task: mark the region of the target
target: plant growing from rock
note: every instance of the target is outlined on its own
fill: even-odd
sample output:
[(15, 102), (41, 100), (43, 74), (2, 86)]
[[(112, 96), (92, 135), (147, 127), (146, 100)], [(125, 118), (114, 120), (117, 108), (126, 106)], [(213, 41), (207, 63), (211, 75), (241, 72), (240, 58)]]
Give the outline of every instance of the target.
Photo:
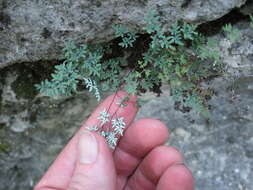
[[(202, 82), (213, 77), (221, 73), (221, 61), (215, 41), (208, 40), (203, 36), (197, 32), (195, 25), (181, 22), (174, 22), (168, 30), (164, 28), (159, 16), (156, 11), (150, 11), (145, 19), (146, 25), (142, 30), (150, 35), (149, 42), (145, 47), (145, 51), (139, 55), (140, 59), (134, 63), (130, 63), (125, 57), (108, 58), (107, 53), (110, 48), (97, 45), (85, 45), (77, 46), (72, 42), (68, 42), (64, 49), (64, 53), (65, 61), (60, 65), (55, 66), (55, 72), (51, 75), (51, 79), (42, 82), (36, 86), (41, 93), (47, 96), (67, 96), (79, 91), (81, 86), (86, 87), (100, 101), (101, 91), (115, 91), (120, 89), (124, 89), (130, 94), (140, 94), (149, 91), (159, 92), (162, 84), (165, 83), (169, 84), (172, 96), (178, 109), (184, 111), (194, 110), (208, 118), (208, 110), (207, 97), (211, 94), (211, 90), (201, 86)], [(120, 38), (119, 47), (129, 49), (134, 49), (139, 35), (123, 26), (114, 26), (115, 33), (116, 37)], [(114, 130), (121, 134), (116, 121), (121, 122), (120, 117), (110, 122), (115, 124)], [(103, 135), (109, 138), (109, 133)], [(107, 120), (103, 120), (100, 122), (107, 122)]]
[(250, 19), (250, 28), (253, 29), (253, 16), (251, 15), (249, 15)]
[(223, 30), (226, 34), (228, 39), (233, 43), (237, 42), (239, 39), (241, 34), (239, 30), (231, 25), (232, 24), (225, 24), (227, 25), (223, 26), (222, 30), (223, 28)]

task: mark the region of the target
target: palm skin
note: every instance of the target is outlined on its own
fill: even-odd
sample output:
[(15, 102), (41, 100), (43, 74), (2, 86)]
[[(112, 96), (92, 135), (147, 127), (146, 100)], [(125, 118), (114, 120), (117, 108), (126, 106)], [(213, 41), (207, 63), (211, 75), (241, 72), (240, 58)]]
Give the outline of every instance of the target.
[[(127, 95), (125, 92), (121, 91), (110, 96), (101, 104), (97, 108), (81, 128), (65, 147), (40, 181), (36, 186), (34, 190), (127, 190), (194, 190), (194, 182), (193, 177), (190, 171), (183, 163), (183, 157), (175, 148), (163, 145), (168, 139), (169, 134), (166, 126), (161, 122), (157, 120), (148, 118), (133, 121), (138, 110), (136, 102), (136, 97), (132, 95), (125, 108), (118, 108), (119, 105), (111, 102), (116, 102)], [(98, 150), (98, 154), (95, 163), (88, 164), (84, 164), (78, 161), (79, 157), (78, 144), (82, 136), (83, 131), (86, 131), (84, 127), (95, 125), (100, 111), (104, 108), (110, 107), (110, 113), (117, 111), (117, 116), (125, 117), (127, 128), (123, 136), (119, 141), (118, 145), (114, 151), (109, 149), (103, 137), (95, 133), (90, 134), (96, 139)]]

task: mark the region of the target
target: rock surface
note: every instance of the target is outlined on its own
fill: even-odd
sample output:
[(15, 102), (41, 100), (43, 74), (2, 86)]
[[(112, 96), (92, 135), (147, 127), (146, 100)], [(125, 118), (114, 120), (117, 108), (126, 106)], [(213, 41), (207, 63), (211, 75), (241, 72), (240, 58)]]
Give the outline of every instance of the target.
[(61, 59), (61, 50), (66, 40), (71, 40), (77, 43), (83, 43), (89, 41), (97, 42), (102, 41), (107, 41), (113, 38), (112, 25), (119, 24), (123, 24), (140, 31), (144, 23), (143, 18), (147, 12), (147, 10), (156, 8), (162, 16), (163, 21), (165, 25), (169, 25), (177, 20), (184, 20), (196, 23), (202, 23), (219, 18), (226, 14), (234, 8), (238, 8), (244, 4), (247, 0), (175, 0), (171, 1), (163, 0), (140, 0), (136, 1), (116, 0), (78, 0), (74, 1), (68, 0), (51, 1), (39, 0), (35, 1), (31, 0), (22, 1), (16, 0), (0, 0), (0, 68), (13, 63), (28, 62), (33, 62), (43, 60)]
[[(216, 89), (218, 95), (212, 98), (210, 102), (212, 106), (211, 118), (208, 122), (199, 117), (194, 114), (183, 114), (174, 110), (174, 105), (172, 101), (165, 96), (153, 100), (148, 103), (140, 110), (139, 117), (153, 117), (161, 120), (169, 126), (170, 134), (168, 145), (175, 146), (184, 153), (186, 165), (191, 169), (196, 180), (196, 190), (212, 190), (216, 189), (225, 190), (251, 190), (252, 188), (253, 168), (253, 113), (253, 91), (251, 87), (253, 79), (253, 76), (248, 78), (238, 78), (235, 82), (236, 85), (242, 86), (241, 89), (237, 89), (234, 95), (229, 89), (234, 83), (218, 79), (212, 82)], [(235, 101), (231, 101), (232, 96), (236, 96)]]
[[(152, 117), (160, 119), (168, 125), (171, 134), (168, 143), (183, 151), (187, 164), (192, 171), (196, 179), (197, 190), (212, 190), (216, 189), (223, 190), (251, 190), (253, 185), (253, 148), (253, 88), (252, 84), (253, 78), (253, 45), (252, 41), (253, 31), (247, 22), (241, 22), (236, 25), (240, 30), (240, 37), (237, 42), (230, 42), (222, 32), (212, 38), (218, 38), (221, 54), (227, 69), (226, 75), (221, 78), (217, 78), (211, 81), (207, 85), (215, 90), (216, 94), (210, 101), (212, 112), (210, 119), (206, 120), (200, 117), (194, 112), (184, 114), (175, 110), (172, 100), (168, 96), (167, 89), (161, 98), (154, 98), (147, 95), (143, 98), (149, 101), (140, 110), (138, 117)], [(0, 71), (0, 177), (0, 190), (28, 190), (32, 188), (62, 148), (97, 104), (96, 100), (85, 93), (65, 99), (52, 100), (38, 96), (33, 84), (39, 83), (41, 67), (35, 63), (32, 68), (30, 64), (18, 64), (7, 67)]]
[(166, 93), (161, 97), (156, 99), (146, 97), (146, 99), (152, 99), (150, 102), (143, 106), (139, 113), (138, 117), (153, 117), (161, 120), (169, 127), (171, 135), (168, 144), (176, 147), (184, 153), (187, 166), (192, 170), (196, 180), (196, 190), (215, 190), (213, 189), (229, 190), (233, 189), (240, 190), (251, 190), (253, 184), (251, 180), (253, 177), (253, 99), (253, 64), (252, 60), (253, 52), (253, 47), (252, 38), (253, 32), (246, 22), (237, 24), (237, 26), (240, 30), (240, 36), (238, 40), (232, 43), (222, 33), (214, 37), (220, 42), (219, 46), (223, 61), (226, 65), (226, 75), (220, 78), (217, 78), (209, 82), (208, 86), (213, 88), (216, 94), (209, 102), (212, 109), (209, 120), (205, 120), (194, 113), (184, 114), (175, 110), (173, 103)]
[[(50, 100), (46, 98), (36, 97), (33, 92), (35, 83), (30, 84), (29, 89), (22, 86), (27, 83), (26, 79), (22, 79), (17, 76), (24, 75), (29, 75), (33, 72), (29, 69), (24, 70), (25, 66), (20, 63), (21, 67), (11, 67), (9, 71), (4, 70), (0, 72), (0, 141), (0, 190), (26, 190), (33, 189), (36, 182), (62, 148), (67, 141), (74, 133), (84, 120), (91, 112), (98, 102), (94, 99), (90, 98), (89, 94), (81, 94), (75, 98), (71, 97), (67, 99), (55, 100)], [(26, 92), (20, 93), (20, 88)], [(3, 76), (3, 71), (6, 75)], [(36, 77), (32, 75), (31, 78)]]

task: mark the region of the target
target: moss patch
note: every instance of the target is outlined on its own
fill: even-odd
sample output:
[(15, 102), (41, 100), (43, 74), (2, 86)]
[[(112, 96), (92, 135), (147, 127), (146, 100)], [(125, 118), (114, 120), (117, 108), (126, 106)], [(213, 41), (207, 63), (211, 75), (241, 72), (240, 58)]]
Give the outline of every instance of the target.
[(17, 96), (17, 98), (22, 98), (29, 99), (33, 98), (36, 94), (36, 89), (34, 88), (34, 84), (33, 79), (31, 75), (26, 73), (27, 74), (19, 75), (15, 82), (11, 84), (12, 89), (13, 89)]
[(0, 136), (1, 138), (6, 135), (5, 134), (4, 128), (7, 126), (3, 123), (0, 123)]
[(0, 123), (0, 154), (1, 152), (5, 152), (5, 153), (9, 151), (10, 149), (10, 145), (6, 142), (5, 142), (4, 138), (6, 135), (5, 129), (6, 125), (4, 123)]
[(35, 87), (35, 84), (39, 83), (39, 82), (41, 79), (41, 75), (44, 71), (45, 69), (39, 64), (35, 64), (29, 63), (31, 64), (20, 64), (15, 67), (16, 72), (18, 76), (17, 78), (11, 85), (12, 90), (15, 92), (17, 98), (31, 99), (38, 94), (36, 93), (38, 93)]
[(2, 110), (2, 92), (3, 92), (0, 88), (0, 114)]
[(4, 79), (6, 72), (3, 71), (5, 70), (0, 70), (0, 112), (1, 114), (2, 100), (2, 96), (3, 92), (2, 87), (4, 84)]
[(9, 151), (10, 147), (8, 144), (0, 142), (0, 152), (4, 152), (7, 153)]

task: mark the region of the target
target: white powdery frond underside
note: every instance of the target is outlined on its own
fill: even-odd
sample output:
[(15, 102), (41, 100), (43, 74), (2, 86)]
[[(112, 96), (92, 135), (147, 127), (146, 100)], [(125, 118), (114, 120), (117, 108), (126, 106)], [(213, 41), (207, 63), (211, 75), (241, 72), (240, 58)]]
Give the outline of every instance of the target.
[[(103, 110), (99, 112), (99, 116), (96, 118), (100, 121), (99, 126), (97, 125), (86, 127), (86, 129), (93, 132), (97, 132), (106, 139), (107, 142), (110, 148), (115, 149), (116, 145), (117, 147), (117, 142), (119, 138), (119, 136), (123, 136), (124, 130), (126, 126), (126, 124), (124, 120), (124, 117), (117, 117), (113, 119), (110, 121), (111, 114), (108, 113), (106, 109), (103, 109)], [(110, 123), (109, 122), (111, 123), (111, 129), (107, 128), (105, 132), (105, 129), (104, 131), (102, 126), (106, 123)]]
[(103, 125), (111, 120), (108, 118), (110, 118), (110, 114), (105, 110), (107, 109), (105, 109), (101, 111), (100, 114), (97, 119), (99, 119), (101, 123), (101, 125)]
[(120, 135), (123, 136), (123, 133), (126, 125), (124, 121), (124, 119), (125, 118), (122, 117), (118, 118), (112, 119), (112, 128), (114, 129), (115, 133)]

